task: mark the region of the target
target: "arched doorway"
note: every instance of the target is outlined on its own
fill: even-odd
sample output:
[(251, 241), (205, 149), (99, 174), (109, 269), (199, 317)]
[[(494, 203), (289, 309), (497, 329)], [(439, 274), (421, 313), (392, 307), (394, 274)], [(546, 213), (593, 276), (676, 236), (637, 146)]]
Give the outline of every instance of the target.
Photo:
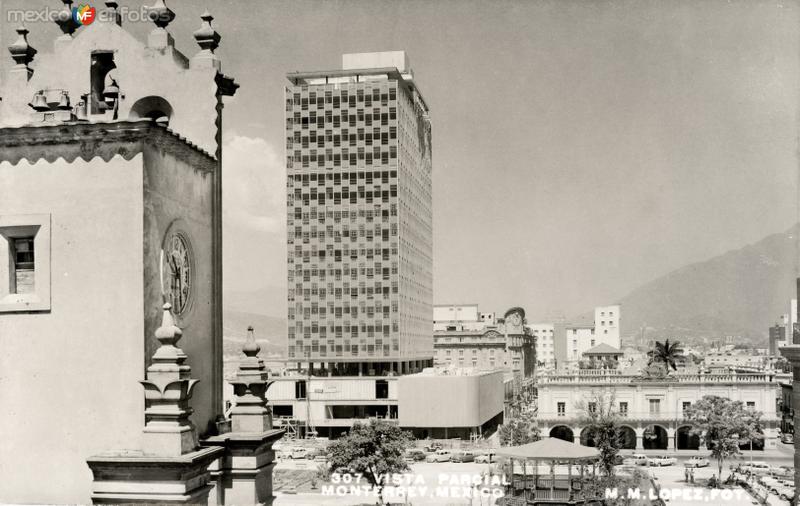
[(700, 434), (691, 434), (691, 426), (686, 426), (678, 428), (676, 436), (677, 441), (676, 442), (678, 450), (699, 450), (700, 446)]
[(646, 450), (666, 450), (668, 447), (668, 440), (667, 431), (664, 427), (657, 425), (651, 425), (645, 429), (643, 440), (643, 448)]
[(566, 441), (570, 442), (574, 442), (574, 435), (572, 430), (566, 426), (560, 425), (552, 428), (549, 433), (550, 437), (557, 438)]
[(634, 429), (630, 427), (626, 426), (620, 426), (619, 433), (620, 449), (636, 449), (637, 438)]
[(596, 447), (596, 443), (593, 432), (589, 427), (582, 429), (580, 436), (580, 444), (584, 446), (592, 447)]

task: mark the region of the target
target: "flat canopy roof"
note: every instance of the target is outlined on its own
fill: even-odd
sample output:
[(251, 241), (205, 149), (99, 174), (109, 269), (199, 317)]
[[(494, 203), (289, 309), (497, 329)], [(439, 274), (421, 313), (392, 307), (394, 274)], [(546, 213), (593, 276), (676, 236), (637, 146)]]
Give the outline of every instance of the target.
[(600, 452), (595, 448), (588, 447), (566, 441), (552, 437), (548, 437), (535, 442), (513, 447), (502, 447), (497, 450), (497, 455), (526, 460), (566, 460), (570, 461), (583, 460), (595, 460), (599, 458)]

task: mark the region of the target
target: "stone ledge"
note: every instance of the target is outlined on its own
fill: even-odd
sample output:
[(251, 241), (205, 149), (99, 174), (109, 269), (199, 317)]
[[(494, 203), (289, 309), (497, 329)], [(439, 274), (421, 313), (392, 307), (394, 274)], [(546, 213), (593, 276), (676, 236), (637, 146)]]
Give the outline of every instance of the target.
[(190, 163), (193, 167), (210, 172), (216, 170), (216, 159), (208, 153), (184, 137), (163, 126), (148, 119), (108, 122), (73, 122), (0, 128), (0, 162), (7, 161), (14, 165), (24, 158), (31, 164), (45, 158), (49, 163), (63, 157), (69, 163), (79, 157), (87, 161), (99, 156), (106, 162), (118, 154), (127, 160), (144, 151), (147, 146), (157, 146)]
[(209, 437), (200, 442), (201, 446), (219, 446), (225, 443), (242, 443), (244, 444), (257, 442), (262, 443), (272, 442), (282, 438), (287, 429), (272, 429), (272, 430), (261, 432), (231, 432)]

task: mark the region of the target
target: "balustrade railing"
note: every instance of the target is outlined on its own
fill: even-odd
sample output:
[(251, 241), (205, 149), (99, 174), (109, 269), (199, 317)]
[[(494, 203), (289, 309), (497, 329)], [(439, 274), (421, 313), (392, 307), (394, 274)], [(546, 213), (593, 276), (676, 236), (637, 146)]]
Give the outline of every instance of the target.
[[(630, 411), (618, 414), (622, 421), (626, 420), (663, 421), (682, 421), (685, 417), (683, 411), (673, 410), (663, 410), (658, 412), (642, 411)], [(540, 411), (537, 414), (537, 419), (542, 420), (547, 420), (555, 422), (561, 421), (565, 422), (573, 422), (581, 417), (581, 413), (577, 412)], [(764, 413), (761, 419), (764, 421), (777, 421), (780, 417), (775, 413)]]
[(536, 379), (539, 384), (570, 384), (593, 383), (613, 383), (617, 384), (630, 383), (776, 383), (786, 380), (788, 375), (773, 373), (752, 373), (738, 374), (734, 373), (716, 374), (671, 374), (659, 378), (647, 377), (640, 375), (622, 375), (619, 371), (607, 370), (584, 370), (577, 374), (543, 374)]

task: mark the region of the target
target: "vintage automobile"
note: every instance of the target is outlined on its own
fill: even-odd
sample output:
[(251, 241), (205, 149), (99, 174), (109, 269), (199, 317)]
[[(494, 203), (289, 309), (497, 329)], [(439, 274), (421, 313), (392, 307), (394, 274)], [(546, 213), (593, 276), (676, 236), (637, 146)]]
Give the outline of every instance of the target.
[(782, 465), (783, 466), (773, 467), (772, 470), (771, 475), (778, 478), (784, 479), (788, 479), (793, 480), (794, 476), (794, 468), (790, 466)]
[(443, 445), (440, 443), (436, 442), (432, 442), (427, 445), (423, 447), (424, 452), (433, 453), (441, 449), (443, 449)]
[(776, 488), (773, 492), (777, 494), (780, 498), (786, 501), (793, 501), (795, 497), (795, 489), (793, 486), (781, 485)]
[(449, 450), (441, 449), (434, 453), (427, 456), (425, 460), (427, 462), (450, 462), (452, 453)]
[(451, 457), (451, 462), (465, 463), (468, 462), (474, 462), (476, 458), (474, 452), (470, 451), (459, 451), (453, 453)]
[(631, 456), (624, 459), (622, 463), (629, 465), (635, 465), (646, 466), (649, 464), (649, 460), (647, 456), (643, 454), (635, 454)]
[(489, 452), (481, 453), (476, 454), (474, 461), (476, 463), (490, 464), (497, 461), (494, 452), (490, 451)]
[(781, 442), (785, 444), (793, 444), (794, 442), (793, 433), (782, 433), (780, 437)]
[(410, 449), (405, 452), (405, 460), (408, 462), (417, 462), (426, 460), (427, 455), (425, 452), (419, 449)]
[(691, 456), (685, 463), (685, 467), (694, 468), (708, 467), (710, 464), (709, 459), (705, 457)]
[(665, 455), (660, 456), (650, 457), (648, 460), (648, 464), (652, 466), (668, 466), (675, 465), (678, 460), (674, 457), (669, 456)]
[(772, 474), (773, 469), (769, 465), (762, 461), (754, 461), (741, 465), (739, 468), (741, 472), (748, 475), (763, 476)]

